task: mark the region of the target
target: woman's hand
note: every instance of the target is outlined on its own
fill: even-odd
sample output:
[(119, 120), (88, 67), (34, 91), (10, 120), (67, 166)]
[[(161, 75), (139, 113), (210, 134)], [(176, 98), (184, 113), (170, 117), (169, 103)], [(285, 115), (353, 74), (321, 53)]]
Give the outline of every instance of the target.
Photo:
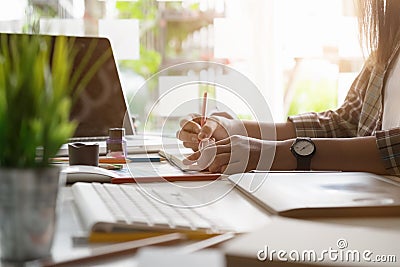
[(190, 155), (184, 162), (185, 164), (189, 165), (195, 162), (203, 169), (208, 168), (209, 172), (229, 174), (241, 173), (256, 169), (261, 170), (267, 170), (271, 167), (275, 152), (276, 143), (273, 141), (267, 141), (236, 135), (230, 137), (216, 142)]
[(183, 141), (183, 145), (196, 151), (198, 150), (199, 144), (201, 140), (213, 138), (216, 141), (218, 141), (229, 137), (229, 131), (231, 124), (233, 120), (220, 116), (212, 116), (207, 119), (203, 127), (200, 126), (201, 116), (198, 114), (192, 114), (187, 117), (182, 119), (180, 122), (181, 129), (176, 134), (177, 138)]

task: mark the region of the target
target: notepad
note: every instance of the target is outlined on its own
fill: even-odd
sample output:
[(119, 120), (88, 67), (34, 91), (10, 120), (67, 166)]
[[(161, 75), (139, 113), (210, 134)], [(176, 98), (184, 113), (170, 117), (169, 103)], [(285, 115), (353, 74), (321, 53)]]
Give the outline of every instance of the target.
[(186, 148), (181, 148), (179, 149), (167, 149), (161, 150), (160, 149), (159, 154), (167, 159), (170, 163), (174, 165), (183, 171), (200, 171), (204, 169), (200, 167), (195, 163), (191, 165), (186, 165), (182, 162), (186, 157), (194, 153), (193, 150)]
[(111, 182), (116, 184), (127, 183), (155, 182), (162, 182), (185, 181), (200, 181), (215, 180), (221, 177), (221, 174), (211, 173), (207, 172), (189, 171), (183, 171), (179, 168), (174, 165), (169, 163), (167, 160), (163, 162), (159, 162), (151, 163), (153, 162), (135, 163), (128, 163), (127, 168), (123, 169), (127, 175), (112, 178)]

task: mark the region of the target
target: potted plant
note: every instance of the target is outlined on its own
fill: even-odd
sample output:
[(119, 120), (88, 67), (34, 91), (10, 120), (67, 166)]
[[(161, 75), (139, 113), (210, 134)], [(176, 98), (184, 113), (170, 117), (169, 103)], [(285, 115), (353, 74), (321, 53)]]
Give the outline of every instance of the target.
[(71, 95), (72, 85), (70, 81), (72, 71), (73, 55), (72, 46), (67, 38), (61, 36), (54, 38), (38, 35), (12, 35), (2, 34), (0, 40), (0, 225), (1, 255), (3, 260), (12, 261), (25, 261), (48, 256), (50, 252), (54, 233), (56, 217), (56, 203), (59, 187), (63, 181), (60, 177), (60, 169), (50, 165), (49, 159), (55, 156), (61, 146), (74, 132), (77, 123), (69, 120), (72, 99)]

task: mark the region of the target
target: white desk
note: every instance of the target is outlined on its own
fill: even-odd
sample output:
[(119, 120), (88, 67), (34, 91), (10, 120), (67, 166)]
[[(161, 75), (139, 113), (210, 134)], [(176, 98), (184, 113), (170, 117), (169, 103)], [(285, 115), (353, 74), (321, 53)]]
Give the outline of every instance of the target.
[[(72, 242), (72, 237), (75, 236), (83, 235), (81, 223), (73, 202), (70, 187), (66, 187), (61, 190), (61, 201), (59, 221), (52, 252), (54, 259), (60, 260), (76, 256), (88, 254), (91, 249), (102, 245), (77, 245)], [(220, 210), (225, 217), (238, 221), (253, 221), (254, 226), (261, 226), (266, 224), (272, 220), (270, 216), (266, 214), (260, 209), (252, 203), (236, 190), (232, 190), (224, 199), (231, 203), (231, 209)], [(396, 218), (372, 218), (368, 219), (364, 218), (318, 219), (313, 219), (313, 221), (326, 222), (342, 225), (348, 225), (374, 228), (377, 229), (389, 229), (400, 233), (400, 217)], [(100, 262), (101, 266), (137, 266), (135, 256), (125, 257), (113, 258), (105, 262)], [(218, 191), (223, 191), (231, 187), (230, 183), (224, 179), (213, 183), (213, 190)], [(181, 184), (190, 185), (200, 185), (208, 182), (180, 182)], [(374, 242), (374, 240), (370, 240), (366, 237), (366, 242)], [(400, 252), (400, 244), (392, 244), (398, 247)], [(1, 266), (12, 266), (3, 263)]]

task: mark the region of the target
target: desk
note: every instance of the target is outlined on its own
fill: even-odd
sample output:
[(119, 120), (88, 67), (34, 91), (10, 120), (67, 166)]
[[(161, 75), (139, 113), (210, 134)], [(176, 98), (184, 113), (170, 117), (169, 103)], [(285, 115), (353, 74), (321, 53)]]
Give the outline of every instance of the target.
[[(60, 197), (61, 201), (59, 221), (52, 252), (54, 258), (60, 260), (75, 256), (88, 254), (90, 250), (101, 245), (74, 245), (72, 241), (72, 236), (76, 236), (84, 234), (77, 211), (74, 206), (70, 188), (65, 186), (61, 191)], [(231, 203), (231, 209), (221, 211), (224, 215), (233, 220), (245, 220), (254, 222), (254, 227), (265, 225), (271, 220), (271, 216), (264, 213), (263, 211), (243, 197), (244, 196), (235, 190), (233, 190), (225, 197), (227, 201)], [(349, 225), (394, 230), (400, 233), (400, 218), (372, 218), (367, 220), (364, 218), (343, 218), (339, 219), (313, 219), (313, 221), (334, 223), (340, 225)], [(114, 258), (106, 262), (101, 262), (101, 266), (137, 266), (137, 262), (134, 256), (128, 257)], [(226, 180), (219, 180), (214, 182), (213, 187), (214, 191), (230, 189), (230, 183)], [(208, 182), (179, 182), (179, 184), (184, 185), (198, 186)], [(1, 266), (12, 266), (10, 265), (2, 264)], [(400, 245), (395, 244), (398, 248)], [(218, 202), (215, 204), (218, 206)], [(373, 242), (373, 240), (368, 241)]]
[[(73, 201), (72, 192), (70, 187), (63, 187), (60, 193), (60, 197), (61, 203), (57, 230), (52, 251), (52, 255), (55, 260), (62, 260), (77, 256), (85, 255), (89, 254), (90, 250), (103, 245), (95, 244), (77, 245), (72, 242), (72, 236), (82, 236), (85, 234), (76, 208)], [(230, 209), (224, 210), (220, 206), (220, 212), (232, 220), (239, 221), (249, 220), (254, 222), (254, 227), (263, 225), (269, 221), (269, 216), (265, 215), (261, 209), (252, 205), (239, 193), (231, 190), (225, 198), (231, 205)], [(101, 262), (101, 266), (136, 266), (135, 256), (127, 257), (114, 258), (108, 262)], [(214, 193), (221, 192), (225, 192), (231, 189), (230, 183), (226, 180), (216, 181), (211, 182), (216, 183), (213, 185)], [(201, 181), (197, 182), (179, 182), (187, 186), (201, 186), (209, 183), (210, 181)], [(218, 201), (214, 206), (219, 207)], [(2, 266), (12, 266), (3, 264)], [(239, 209), (243, 212), (238, 213)]]

